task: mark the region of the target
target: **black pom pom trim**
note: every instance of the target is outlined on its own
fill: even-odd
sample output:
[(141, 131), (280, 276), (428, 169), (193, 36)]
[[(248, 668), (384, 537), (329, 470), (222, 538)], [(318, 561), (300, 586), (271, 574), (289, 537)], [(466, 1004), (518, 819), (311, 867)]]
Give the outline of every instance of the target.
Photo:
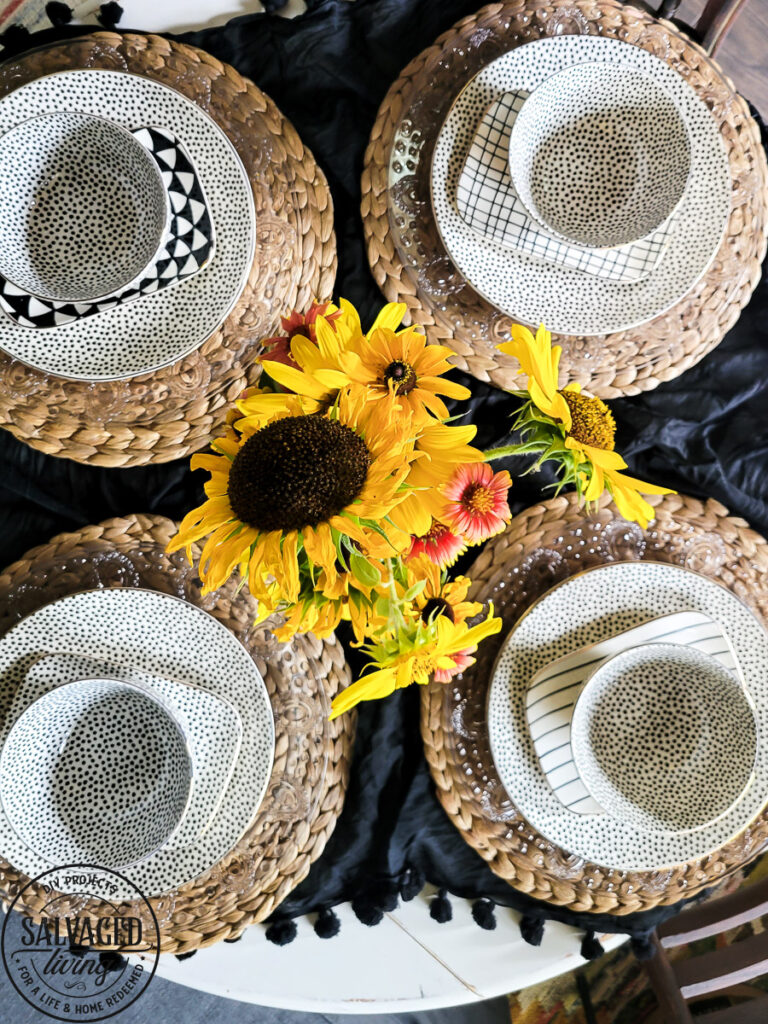
[(653, 958), (656, 954), (656, 949), (652, 941), (652, 933), (644, 935), (636, 936), (631, 937), (631, 948), (636, 958), (640, 961), (647, 961)]
[(3, 57), (22, 51), (29, 46), (30, 34), (29, 30), (24, 26), (13, 24), (0, 35), (0, 43), (4, 49)]
[(400, 896), (404, 902), (409, 902), (415, 898), (421, 891), (425, 884), (425, 878), (420, 872), (412, 868), (407, 868), (403, 875), (400, 887)]
[(197, 950), (193, 950), (182, 953), (174, 955), (178, 961), (183, 961), (191, 958), (197, 954)]
[(70, 944), (69, 949), (69, 954), (80, 960), (89, 950), (90, 946), (79, 944)]
[(330, 908), (324, 908), (319, 913), (314, 925), (314, 929), (317, 936), (323, 939), (329, 939), (335, 937), (339, 932), (341, 928), (341, 923), (335, 912)]
[(277, 12), (287, 6), (288, 0), (261, 0), (265, 12), (269, 14)]
[(273, 921), (267, 928), (265, 934), (267, 940), (279, 946), (284, 946), (289, 944), (296, 938), (297, 932), (297, 926), (294, 920)]
[(485, 930), (494, 930), (497, 924), (494, 910), (495, 904), (492, 899), (483, 898), (474, 902), (472, 906), (472, 915), (477, 925)]
[(581, 956), (586, 960), (595, 960), (603, 955), (604, 949), (598, 939), (596, 938), (594, 930), (589, 929), (585, 934), (581, 944)]
[(122, 970), (127, 963), (126, 958), (118, 952), (113, 950), (104, 951), (99, 954), (99, 960), (106, 973), (110, 973)]
[(544, 931), (544, 920), (540, 917), (529, 915), (524, 915), (521, 919), (519, 927), (523, 939), (529, 944), (535, 946), (540, 946), (543, 939)]
[(298, 931), (295, 921), (273, 921), (264, 933), (264, 935), (269, 942), (273, 942), (275, 946), (286, 946), (295, 939)]
[(111, 2), (105, 3), (100, 6), (100, 10), (97, 19), (106, 29), (113, 29), (120, 21), (124, 12), (120, 4), (112, 0)]
[(67, 4), (56, 0), (47, 3), (45, 8), (46, 14), (53, 27), (60, 27), (71, 22), (73, 15), (73, 11)]
[(366, 895), (355, 898), (352, 902), (352, 908), (358, 919), (364, 924), (370, 927), (378, 925), (383, 918), (384, 914), (377, 904), (371, 897)]
[(437, 922), (442, 924), (450, 922), (453, 916), (452, 905), (448, 899), (446, 889), (441, 888), (431, 902), (429, 912), (431, 918)]
[(379, 891), (376, 900), (377, 907), (384, 912), (392, 912), (398, 907), (399, 901), (399, 892), (396, 887), (392, 886)]

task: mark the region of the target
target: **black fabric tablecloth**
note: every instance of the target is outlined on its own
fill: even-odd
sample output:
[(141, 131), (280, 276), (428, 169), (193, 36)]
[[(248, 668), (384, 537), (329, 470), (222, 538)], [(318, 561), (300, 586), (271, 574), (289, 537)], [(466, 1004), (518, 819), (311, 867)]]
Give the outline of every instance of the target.
[[(295, 21), (267, 15), (238, 18), (224, 26), (176, 37), (230, 63), (266, 91), (294, 124), (328, 176), (335, 204), (339, 259), (336, 293), (355, 303), (368, 323), (383, 300), (368, 270), (359, 212), (359, 186), (364, 150), (381, 100), (403, 66), (453, 23), (478, 7), (472, 0), (322, 0)], [(667, 909), (624, 918), (574, 914), (525, 897), (501, 882), (463, 841), (438, 804), (423, 756), (418, 724), (420, 695), (416, 686), (362, 708), (346, 806), (328, 846), (304, 883), (283, 903), (276, 916), (281, 921), (352, 899), (362, 917), (372, 922), (403, 893), (409, 896), (424, 878), (457, 895), (474, 899), (488, 898), (524, 912), (524, 936), (536, 942), (542, 921), (549, 917), (603, 931), (627, 931), (639, 938), (671, 911)], [(618, 445), (635, 474), (689, 494), (718, 499), (762, 533), (768, 532), (768, 323), (768, 286), (763, 280), (735, 328), (713, 353), (678, 379), (644, 395), (612, 402), (619, 425)], [(55, 533), (129, 512), (153, 512), (177, 518), (202, 499), (203, 473), (191, 474), (186, 462), (131, 470), (103, 470), (41, 455), (0, 430), (0, 563), (6, 564)], [(507, 395), (457, 374), (473, 390), (472, 417), (479, 427), (478, 444), (489, 445), (503, 437), (505, 414), (513, 406)], [(516, 480), (510, 497), (514, 513), (539, 500), (548, 478), (541, 473)], [(16, 49), (83, 32), (66, 26), (25, 40), (12, 36), (7, 41)], [(488, 925), (488, 902), (482, 903), (476, 916)], [(290, 928), (277, 929), (275, 938), (290, 936)]]

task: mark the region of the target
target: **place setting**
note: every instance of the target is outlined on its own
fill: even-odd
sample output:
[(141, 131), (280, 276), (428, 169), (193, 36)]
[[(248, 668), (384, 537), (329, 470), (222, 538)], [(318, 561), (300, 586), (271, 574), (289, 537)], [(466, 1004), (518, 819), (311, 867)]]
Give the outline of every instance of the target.
[[(0, 81), (0, 178), (3, 182), (4, 259), (0, 271), (1, 422), (19, 438), (47, 453), (102, 465), (123, 466), (179, 458), (202, 446), (221, 406), (220, 393), (253, 382), (259, 339), (269, 335), (301, 287), (330, 288), (335, 266), (335, 239), (324, 212), (330, 201), (325, 180), (290, 145), (267, 176), (261, 164), (272, 134), (293, 133), (278, 111), (255, 87), (221, 65), (209, 103), (200, 103), (196, 51), (173, 44), (174, 58), (190, 72), (183, 78), (169, 73), (167, 46), (155, 37), (132, 36), (101, 43), (64, 42), (18, 59), (14, 74)], [(301, 277), (304, 246), (308, 251), (307, 276)], [(312, 176), (311, 188), (298, 187), (304, 173)], [(305, 203), (310, 207), (308, 230), (303, 229)], [(37, 216), (24, 216), (31, 202)], [(260, 114), (248, 125), (248, 113)]]
[[(508, 532), (479, 557), (475, 597), (493, 601), (507, 628), (500, 641), (486, 647), (475, 665), (449, 691), (433, 685), (423, 699), (422, 732), (441, 800), (469, 844), (493, 851), (492, 869), (513, 885), (580, 910), (633, 912), (691, 896), (746, 861), (768, 827), (765, 817), (765, 667), (768, 639), (764, 618), (767, 597), (757, 581), (768, 556), (763, 540), (694, 499), (665, 498), (654, 501), (656, 520), (652, 533), (624, 529), (605, 503), (588, 515), (572, 500), (554, 499), (513, 519)], [(743, 554), (753, 537), (758, 542), (756, 563)], [(714, 548), (718, 555), (703, 563), (699, 553)]]
[[(457, 366), (506, 389), (517, 387), (517, 367), (496, 349), (512, 322), (545, 323), (563, 345), (563, 366), (570, 376), (605, 398), (647, 390), (681, 373), (719, 342), (730, 324), (735, 294), (725, 282), (743, 280), (747, 267), (758, 268), (764, 253), (768, 170), (752, 117), (712, 64), (702, 64), (673, 27), (637, 10), (575, 3), (567, 12), (555, 4), (533, 17), (512, 8), (468, 18), (406, 68), (381, 107), (365, 159), (363, 218), (373, 273), (390, 300), (406, 302), (413, 317), (456, 353)], [(378, 244), (384, 218), (392, 221), (394, 251)], [(585, 33), (580, 21), (597, 13), (601, 34)], [(750, 229), (734, 205), (748, 195)]]
[[(355, 716), (335, 724), (328, 721), (331, 698), (349, 679), (338, 642), (277, 644), (267, 629), (254, 629), (255, 603), (226, 586), (212, 600), (201, 598), (199, 581), (185, 557), (166, 556), (162, 550), (175, 527), (168, 519), (129, 516), (55, 538), (0, 574), (0, 716), (0, 838), (6, 883), (27, 881), (63, 863), (94, 864), (113, 873), (114, 899), (134, 901), (137, 888), (155, 909), (164, 951), (188, 951), (207, 941), (239, 934), (246, 925), (261, 919), (296, 886), (320, 852), (343, 804)], [(216, 919), (217, 904), (226, 905), (226, 921)], [(37, 896), (33, 887), (26, 896), (32, 907)]]

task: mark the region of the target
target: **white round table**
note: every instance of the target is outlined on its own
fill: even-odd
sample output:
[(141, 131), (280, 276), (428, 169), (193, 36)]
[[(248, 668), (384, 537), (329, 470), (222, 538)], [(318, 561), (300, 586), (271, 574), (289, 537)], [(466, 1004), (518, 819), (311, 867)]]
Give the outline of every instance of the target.
[[(580, 955), (581, 931), (556, 922), (548, 922), (541, 946), (532, 947), (521, 938), (516, 911), (496, 907), (497, 929), (485, 932), (473, 922), (470, 902), (452, 897), (453, 921), (440, 925), (429, 917), (429, 896), (435, 891), (429, 888), (410, 903), (403, 903), (372, 929), (360, 924), (348, 904), (335, 908), (342, 925), (339, 935), (327, 941), (317, 937), (309, 919), (299, 919), (297, 939), (283, 948), (266, 941), (263, 925), (251, 926), (236, 944), (219, 943), (180, 962), (173, 955), (162, 956), (156, 974), (170, 981), (221, 996), (250, 1003), (293, 1010), (360, 1014), (425, 1010), (481, 1001), (518, 990), (571, 970), (584, 963)], [(120, 0), (124, 10), (121, 26), (137, 30), (179, 32), (219, 25), (234, 17), (263, 10), (258, 0)], [(44, 14), (45, 0), (0, 0), (0, 31), (15, 21), (33, 30), (51, 25)], [(93, 23), (101, 0), (69, 0), (78, 22)], [(305, 11), (304, 0), (291, 0), (280, 13), (291, 18)], [(623, 936), (598, 936), (607, 951), (626, 941)]]

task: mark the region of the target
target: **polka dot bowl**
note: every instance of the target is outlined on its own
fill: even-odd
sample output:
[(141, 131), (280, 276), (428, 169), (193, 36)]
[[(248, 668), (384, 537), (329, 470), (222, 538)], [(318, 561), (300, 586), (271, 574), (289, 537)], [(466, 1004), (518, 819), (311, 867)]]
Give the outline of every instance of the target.
[(708, 826), (734, 807), (753, 779), (758, 738), (755, 706), (738, 678), (714, 657), (692, 647), (675, 644), (650, 643), (631, 648), (603, 661), (589, 676), (574, 706), (571, 733), (572, 758), (586, 787), (606, 813), (634, 827), (657, 832), (683, 832)]
[(184, 818), (192, 792), (192, 761), (186, 737), (176, 719), (155, 696), (137, 684), (107, 679), (81, 679), (60, 686), (31, 703), (12, 726), (0, 755), (0, 800), (5, 814), (17, 835), (29, 848), (54, 866), (78, 863), (125, 869), (144, 860), (172, 838)]
[(0, 137), (0, 273), (15, 286), (42, 300), (89, 302), (105, 298), (135, 281), (159, 252), (169, 220), (169, 201), (159, 168), (145, 147), (125, 128), (99, 116), (74, 112), (45, 113), (21, 122)]
[(552, 235), (573, 245), (596, 248), (611, 248), (637, 242), (661, 226), (673, 214), (684, 194), (691, 166), (691, 149), (685, 121), (670, 95), (648, 75), (620, 64), (591, 62), (569, 66), (544, 80), (525, 100), (511, 130), (509, 141), (509, 172), (518, 195), (534, 220)]

